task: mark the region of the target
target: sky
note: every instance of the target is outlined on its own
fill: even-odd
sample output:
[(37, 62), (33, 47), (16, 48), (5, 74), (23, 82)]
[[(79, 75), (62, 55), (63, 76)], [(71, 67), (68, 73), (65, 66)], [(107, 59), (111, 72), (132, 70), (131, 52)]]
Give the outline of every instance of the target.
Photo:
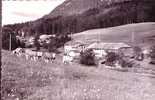
[(18, 1), (2, 1), (2, 25), (18, 23), (29, 21), (32, 21), (37, 19), (40, 18), (46, 14), (50, 13), (53, 9), (59, 5), (64, 1), (66, 0), (29, 0), (31, 1), (26, 0), (20, 1), (20, 0)]

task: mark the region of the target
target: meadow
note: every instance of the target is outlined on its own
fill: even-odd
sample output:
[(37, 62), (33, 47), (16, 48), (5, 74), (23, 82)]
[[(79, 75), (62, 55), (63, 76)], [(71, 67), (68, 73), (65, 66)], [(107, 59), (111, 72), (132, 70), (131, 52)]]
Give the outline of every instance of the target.
[(62, 63), (61, 59), (61, 55), (59, 55), (54, 63), (46, 63), (40, 60), (36, 62), (27, 60), (23, 57), (17, 57), (13, 55), (8, 51), (2, 50), (2, 72), (1, 87), (2, 85), (1, 92), (1, 96), (2, 100), (154, 100), (155, 96), (155, 67), (145, 62), (141, 62), (141, 66), (134, 68), (122, 70), (113, 70), (105, 68), (103, 65), (93, 66), (86, 66), (75, 63), (66, 65)]
[[(136, 46), (135, 45), (135, 44), (138, 45), (146, 46), (154, 43), (155, 29), (155, 23), (153, 22), (147, 22), (143, 23), (129, 24), (113, 27), (107, 28), (102, 28), (89, 30), (74, 34), (73, 37), (73, 41), (70, 42), (76, 41), (80, 41), (85, 43), (86, 42), (90, 43), (95, 41), (108, 42), (124, 42), (128, 44)], [(131, 36), (134, 35), (134, 37)]]
[[(19, 57), (12, 55), (10, 51), (2, 50), (2, 69), (1, 74), (2, 72), (1, 83), (1, 99), (4, 100), (154, 100), (155, 96), (155, 66), (149, 64), (149, 59), (143, 60), (145, 61), (137, 62), (141, 65), (136, 67), (130, 68), (126, 68), (122, 70), (116, 70), (107, 68), (103, 65), (99, 64), (98, 66), (85, 66), (77, 63), (67, 64), (62, 64), (62, 55), (61, 53), (56, 56), (56, 60), (52, 63), (45, 63), (44, 61), (40, 60), (36, 62), (29, 60), (27, 60), (23, 57)], [(79, 41), (90, 42), (101, 39), (101, 41), (106, 42), (124, 42), (131, 43), (131, 34), (134, 30), (135, 34), (135, 44), (139, 45), (143, 44), (142, 48), (148, 46), (153, 43), (151, 39), (153, 39), (155, 31), (154, 26), (155, 28), (155, 23), (151, 22), (151, 23), (132, 24), (121, 26), (104, 29), (100, 29), (90, 30), (79, 33), (73, 35), (73, 41)], [(60, 48), (62, 53), (63, 49), (64, 48)]]

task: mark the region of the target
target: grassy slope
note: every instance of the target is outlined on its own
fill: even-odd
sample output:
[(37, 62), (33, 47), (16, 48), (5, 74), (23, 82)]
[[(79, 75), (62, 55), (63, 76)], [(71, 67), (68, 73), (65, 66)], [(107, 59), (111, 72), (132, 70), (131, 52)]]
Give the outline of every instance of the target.
[[(30, 61), (26, 61), (23, 57), (19, 58), (12, 55), (7, 51), (2, 50), (2, 64), (3, 62), (2, 69), (2, 100), (13, 100), (13, 98), (17, 98), (28, 100), (76, 100), (105, 100), (103, 99), (110, 100), (154, 100), (155, 96), (155, 89), (154, 91), (155, 85), (155, 78), (151, 75), (153, 77), (148, 77), (148, 75), (137, 74), (135, 73), (136, 69), (132, 69), (127, 72), (123, 72), (112, 70), (106, 69), (102, 66), (97, 67), (85, 67), (81, 65), (76, 64), (70, 65), (63, 65), (58, 57), (56, 62), (52, 64), (47, 64), (41, 61), (37, 62)], [(6, 96), (9, 94), (14, 95), (14, 97)], [(147, 63), (146, 65), (142, 67), (148, 67)], [(150, 72), (149, 68), (146, 72)], [(137, 70), (138, 73), (142, 70)], [(12, 91), (11, 93), (11, 89), (15, 89)], [(154, 71), (155, 74), (155, 68)]]
[(91, 41), (95, 40), (93, 41), (99, 40), (105, 42), (125, 42), (133, 44), (131, 42), (131, 36), (133, 31), (135, 34), (135, 43), (142, 43), (144, 39), (144, 42), (148, 42), (147, 40), (149, 36), (155, 36), (155, 23), (153, 22), (148, 22), (146, 23), (130, 24), (114, 27), (109, 28), (97, 29), (90, 30), (75, 34), (73, 37), (73, 40), (82, 41), (87, 41), (87, 42)]

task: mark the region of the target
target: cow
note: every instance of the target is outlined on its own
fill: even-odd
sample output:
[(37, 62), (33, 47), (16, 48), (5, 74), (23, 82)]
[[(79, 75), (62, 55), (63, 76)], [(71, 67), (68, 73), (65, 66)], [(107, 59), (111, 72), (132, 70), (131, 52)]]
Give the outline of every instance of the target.
[(38, 51), (37, 54), (37, 59), (39, 59), (43, 57), (43, 52)]
[(43, 57), (46, 63), (47, 62), (52, 61), (53, 62), (55, 60), (56, 56), (56, 54), (54, 53), (45, 52), (43, 55)]
[(52, 53), (52, 60), (54, 61), (56, 57), (56, 53)]
[(12, 54), (19, 56), (23, 55), (21, 54), (24, 53), (24, 49), (22, 48), (16, 48), (16, 49), (12, 51)]
[(35, 51), (33, 51), (29, 49), (25, 49), (25, 56), (28, 61), (29, 57), (30, 59), (36, 61), (37, 59), (37, 52)]

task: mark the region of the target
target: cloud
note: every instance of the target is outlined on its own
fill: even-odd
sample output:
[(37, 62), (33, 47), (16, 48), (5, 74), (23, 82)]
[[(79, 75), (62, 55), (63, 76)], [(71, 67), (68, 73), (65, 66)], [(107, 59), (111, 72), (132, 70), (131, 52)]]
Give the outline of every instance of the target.
[(42, 0), (34, 1), (36, 0), (24, 1), (20, 1), (16, 0), (18, 1), (2, 1), (2, 25), (18, 23), (23, 22), (35, 20), (39, 18), (40, 18), (46, 14), (50, 13), (53, 9), (66, 0)]
[(15, 12), (12, 12), (13, 15), (23, 17), (31, 17), (29, 18), (33, 17), (37, 17), (41, 15), (37, 13), (31, 13), (19, 12), (13, 11)]

